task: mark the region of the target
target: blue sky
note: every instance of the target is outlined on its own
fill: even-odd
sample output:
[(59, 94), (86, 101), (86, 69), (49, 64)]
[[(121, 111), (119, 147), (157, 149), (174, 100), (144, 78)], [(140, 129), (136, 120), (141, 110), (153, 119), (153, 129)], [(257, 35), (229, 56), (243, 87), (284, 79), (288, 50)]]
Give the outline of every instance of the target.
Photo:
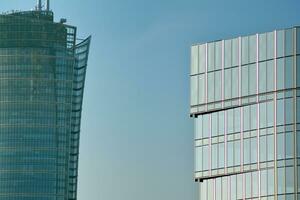
[[(67, 18), (69, 23), (78, 27), (78, 37), (82, 38), (92, 34), (92, 43), (86, 83), (81, 137), (78, 200), (90, 199), (129, 200), (195, 200), (197, 195), (196, 185), (193, 181), (193, 123), (189, 116), (189, 53), (191, 44), (267, 31), (296, 25), (300, 25), (300, 0), (292, 0), (163, 0), (74, 0), (70, 1), (52, 0), (51, 7), (55, 13), (56, 21), (60, 18)], [(13, 9), (28, 10), (34, 7), (35, 0), (1, 0), (1, 10), (5, 11)]]

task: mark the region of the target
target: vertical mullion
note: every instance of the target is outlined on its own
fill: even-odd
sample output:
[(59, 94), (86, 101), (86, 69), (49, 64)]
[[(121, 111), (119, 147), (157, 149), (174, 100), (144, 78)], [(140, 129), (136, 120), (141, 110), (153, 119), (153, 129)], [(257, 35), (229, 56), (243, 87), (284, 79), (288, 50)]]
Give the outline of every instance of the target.
[(242, 194), (244, 200), (246, 197), (246, 174), (244, 173), (242, 173), (242, 184), (243, 196)]
[(205, 109), (207, 112), (208, 106), (207, 108), (208, 98), (208, 76), (207, 72), (208, 68), (208, 45), (206, 42), (205, 47), (205, 89), (206, 87), (205, 94)]
[(259, 36), (260, 35), (256, 34), (256, 100), (258, 104), (259, 101)]
[(258, 176), (259, 181), (258, 186), (259, 184), (258, 196), (259, 200), (261, 197), (261, 178), (260, 161), (260, 108), (258, 90), (259, 86), (258, 73), (258, 68), (259, 50), (259, 36), (260, 35), (256, 34), (256, 94), (257, 112), (257, 148), (257, 162)]
[(224, 170), (226, 175), (227, 171), (227, 155), (228, 151), (227, 138), (227, 112), (225, 109), (224, 114), (224, 142), (225, 156), (225, 160), (224, 164), (225, 170)]
[[(243, 109), (243, 107), (241, 107), (240, 112), (240, 123), (241, 131), (240, 129), (241, 144), (243, 144), (243, 119), (244, 117), (243, 112), (244, 114)], [(242, 146), (241, 149), (241, 153), (240, 157), (242, 158), (240, 158), (241, 162), (241, 170), (243, 171), (244, 156), (244, 152), (243, 145), (240, 146)]]
[(277, 190), (278, 186), (277, 167), (277, 124), (276, 126), (277, 122), (277, 32), (275, 29), (274, 34), (274, 91), (275, 89), (274, 98), (274, 155), (274, 181), (275, 179), (274, 190), (275, 200), (277, 200), (277, 196), (278, 192)]
[(224, 83), (224, 67), (225, 69), (224, 64), (224, 58), (225, 54), (224, 56), (225, 50), (225, 43), (223, 39), (222, 42), (222, 62), (221, 66), (222, 64), (221, 69), (221, 84), (222, 98), (221, 96), (222, 100), (221, 107), (224, 108), (224, 92), (225, 88)]
[[(293, 92), (293, 101), (294, 99), (293, 106), (293, 112), (294, 118), (293, 122), (294, 142), (294, 178), (294, 191), (295, 195), (297, 195), (298, 189), (298, 183), (297, 158), (297, 127), (296, 129), (297, 122), (296, 117), (297, 117), (296, 113), (297, 103), (296, 105), (297, 99), (296, 89), (294, 89)], [(296, 65), (296, 41), (296, 28), (293, 28), (293, 87), (296, 88), (296, 81), (297, 75), (296, 77), (297, 72)], [(294, 196), (295, 200), (296, 199), (298, 198)]]
[(211, 129), (212, 121), (212, 116), (213, 115), (209, 114), (209, 174), (211, 177), (212, 173), (212, 144), (211, 131), (212, 127)]
[(239, 85), (237, 86), (239, 86), (238, 91), (239, 89), (238, 93), (239, 99), (239, 104), (241, 107), (241, 93), (242, 95), (241, 88), (241, 37), (239, 37), (238, 40), (238, 60), (239, 76), (239, 82), (238, 80)]

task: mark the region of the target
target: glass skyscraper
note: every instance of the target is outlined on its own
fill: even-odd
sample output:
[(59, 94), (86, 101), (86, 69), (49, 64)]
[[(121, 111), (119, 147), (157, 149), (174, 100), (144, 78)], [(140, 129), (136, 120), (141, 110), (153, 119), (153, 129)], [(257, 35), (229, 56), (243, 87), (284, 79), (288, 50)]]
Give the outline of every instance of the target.
[(240, 200), (244, 199), (281, 200), (300, 200), (300, 26), (287, 29), (212, 42), (191, 46), (191, 102), (190, 115), (194, 118), (195, 128), (195, 180), (199, 185), (199, 200)]
[(46, 10), (42, 10), (40, 0), (38, 7), (34, 11), (13, 12), (0, 15), (0, 200), (75, 200), (77, 191), (77, 180), (80, 124), (84, 85), (90, 41), (90, 37), (77, 44), (76, 39), (76, 27), (65, 24), (65, 19), (54, 23), (53, 12), (49, 10), (49, 2)]

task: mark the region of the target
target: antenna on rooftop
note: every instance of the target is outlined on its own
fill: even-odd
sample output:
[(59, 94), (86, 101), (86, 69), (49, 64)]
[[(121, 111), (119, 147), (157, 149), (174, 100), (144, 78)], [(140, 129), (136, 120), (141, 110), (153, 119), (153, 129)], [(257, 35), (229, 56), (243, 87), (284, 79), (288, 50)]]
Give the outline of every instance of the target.
[(46, 9), (48, 12), (50, 9), (50, 0), (47, 0), (47, 4)]
[(41, 0), (37, 0), (37, 7), (36, 7), (38, 11), (41, 11), (42, 9), (42, 5)]
[(42, 9), (45, 9), (46, 11), (50, 11), (50, 0), (45, 0), (43, 6), (42, 4), (42, 0), (37, 0), (36, 9), (38, 11), (42, 11)]

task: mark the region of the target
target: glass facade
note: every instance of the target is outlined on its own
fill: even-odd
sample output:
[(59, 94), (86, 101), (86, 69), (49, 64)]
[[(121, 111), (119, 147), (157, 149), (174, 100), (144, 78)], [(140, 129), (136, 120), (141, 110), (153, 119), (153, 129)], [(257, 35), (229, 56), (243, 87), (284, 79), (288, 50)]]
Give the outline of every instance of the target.
[(214, 42), (192, 46), (191, 51), (191, 106), (190, 113), (195, 122), (195, 179), (199, 184), (199, 200), (217, 200), (254, 199), (279, 200), (300, 199), (300, 139), (300, 78), (300, 26), (282, 30)]
[(52, 11), (26, 11), (0, 15), (0, 151), (0, 199), (7, 200), (66, 200), (76, 199), (78, 162), (79, 137), (83, 92), (90, 37), (76, 45), (76, 27), (54, 22)]

